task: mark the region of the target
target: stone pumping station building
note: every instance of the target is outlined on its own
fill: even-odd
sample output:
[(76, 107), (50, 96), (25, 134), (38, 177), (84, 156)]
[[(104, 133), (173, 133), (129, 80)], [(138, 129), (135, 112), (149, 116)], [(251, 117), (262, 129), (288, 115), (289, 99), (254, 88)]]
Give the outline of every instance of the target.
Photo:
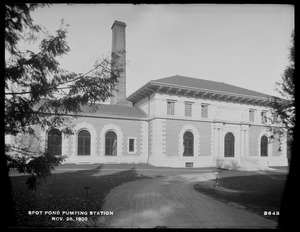
[[(54, 155), (66, 155), (65, 163), (145, 163), (155, 166), (178, 167), (217, 167), (233, 169), (245, 166), (287, 166), (287, 149), (286, 140), (270, 140), (270, 133), (265, 123), (270, 113), (268, 102), (269, 95), (224, 83), (178, 75), (153, 80), (146, 83), (129, 96), (126, 96), (126, 77), (126, 69), (124, 69), (109, 104), (100, 104), (95, 112), (89, 111), (89, 106), (85, 106), (82, 113), (74, 121), (74, 135), (64, 136), (58, 128), (49, 128), (45, 131), (39, 131), (43, 142), (38, 144), (38, 149), (47, 149)], [(115, 21), (112, 26), (112, 52), (118, 52), (126, 49), (125, 31), (127, 25), (123, 22)], [(119, 60), (125, 67), (126, 53), (122, 53)]]

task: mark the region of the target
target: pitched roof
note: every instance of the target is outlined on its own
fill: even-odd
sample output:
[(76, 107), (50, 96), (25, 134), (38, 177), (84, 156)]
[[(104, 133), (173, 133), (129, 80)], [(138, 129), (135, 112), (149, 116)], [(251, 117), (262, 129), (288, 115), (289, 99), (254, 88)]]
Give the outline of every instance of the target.
[(133, 106), (115, 105), (101, 104), (97, 104), (97, 109), (93, 111), (93, 107), (91, 107), (88, 105), (82, 107), (82, 108), (83, 113), (80, 114), (97, 115), (118, 116), (119, 116), (143, 118), (147, 116), (143, 111), (138, 108)]
[(219, 82), (195, 78), (178, 75), (155, 80), (152, 80), (127, 97), (127, 100), (131, 101), (134, 104), (153, 93), (158, 92), (170, 94), (181, 95), (199, 98), (215, 99), (216, 100), (229, 102), (227, 101), (235, 102), (243, 104), (250, 104), (266, 106), (270, 103), (268, 99), (272, 96), (266, 94), (251, 90), (232, 85)]
[[(89, 104), (86, 105), (81, 107), (82, 112), (78, 114), (80, 115), (93, 116), (108, 116), (123, 117), (140, 118), (144, 118), (148, 116), (139, 108), (133, 106), (119, 105), (98, 104), (94, 104), (90, 106)], [(35, 107), (36, 110), (44, 103), (48, 100), (46, 99), (41, 99), (40, 101)], [(70, 115), (72, 114), (71, 112)]]
[(208, 80), (189, 77), (176, 75), (177, 76), (173, 76), (155, 80), (152, 82), (158, 83), (167, 84), (185, 87), (204, 89), (206, 90), (215, 91), (226, 93), (245, 95), (250, 96), (257, 97), (261, 97), (265, 98), (270, 96), (269, 95), (236, 86), (220, 82), (212, 81)]

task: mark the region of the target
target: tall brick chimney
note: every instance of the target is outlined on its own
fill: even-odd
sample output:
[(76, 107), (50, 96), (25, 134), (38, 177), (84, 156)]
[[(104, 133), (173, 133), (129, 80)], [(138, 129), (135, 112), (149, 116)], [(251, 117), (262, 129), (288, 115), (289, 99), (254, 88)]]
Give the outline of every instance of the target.
[(114, 21), (114, 22), (111, 28), (112, 29), (112, 60), (114, 59), (113, 54), (116, 54), (118, 56), (116, 64), (112, 64), (112, 69), (116, 68), (120, 68), (123, 70), (121, 71), (119, 81), (112, 92), (114, 96), (110, 98), (110, 104), (113, 105), (119, 104), (124, 105), (132, 105), (132, 103), (126, 100), (126, 49), (125, 34), (125, 30), (126, 24), (123, 22), (118, 21)]

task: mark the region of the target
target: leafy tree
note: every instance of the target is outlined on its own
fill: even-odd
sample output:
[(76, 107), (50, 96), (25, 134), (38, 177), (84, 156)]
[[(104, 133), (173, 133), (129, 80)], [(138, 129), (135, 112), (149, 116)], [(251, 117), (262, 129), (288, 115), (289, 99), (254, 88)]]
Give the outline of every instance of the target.
[[(67, 27), (62, 19), (61, 27), (52, 35), (44, 31), (41, 26), (34, 23), (30, 13), (38, 7), (50, 6), (45, 4), (6, 4), (5, 9), (5, 103), (5, 135), (16, 138), (20, 135), (28, 135), (40, 141), (35, 129), (60, 128), (64, 134), (72, 134), (72, 128), (70, 123), (72, 119), (80, 114), (82, 106), (89, 104), (93, 109), (97, 108), (94, 103), (104, 101), (111, 96), (111, 91), (117, 83), (123, 67), (115, 68), (119, 55), (113, 54), (111, 59), (107, 58), (96, 61), (93, 69), (85, 73), (79, 73), (70, 72), (61, 68), (57, 59), (71, 51), (66, 41)], [(30, 173), (27, 183), (28, 187), (32, 189), (36, 188), (37, 181), (50, 175), (53, 168), (65, 158), (52, 156), (45, 150), (34, 151), (19, 144), (11, 143), (6, 143), (5, 148), (7, 156), (8, 168), (16, 168), (20, 173)], [(42, 36), (38, 52), (22, 49), (18, 44), (22, 41), (36, 42)]]
[(286, 133), (287, 135), (289, 151), (289, 171), (281, 203), (279, 220), (278, 223), (278, 228), (298, 228), (298, 213), (297, 215), (298, 207), (297, 203), (299, 196), (299, 188), (294, 184), (298, 182), (296, 177), (297, 173), (296, 170), (298, 167), (296, 162), (298, 158), (295, 154), (297, 152), (295, 134), (296, 136), (296, 109), (295, 107), (296, 103), (295, 98), (296, 94), (295, 87), (295, 50), (294, 46), (295, 40), (295, 35), (293, 31), (292, 36), (292, 44), (290, 48), (289, 64), (284, 71), (281, 79), (282, 80), (276, 83), (276, 89), (284, 99), (273, 97), (270, 102), (273, 107), (272, 114), (274, 122), (278, 122), (278, 121), (284, 125), (284, 129), (276, 128), (272, 130), (274, 136), (282, 137)]
[[(293, 140), (293, 133), (295, 126), (295, 91), (294, 74), (295, 70), (294, 61), (295, 57), (294, 42), (294, 32), (292, 35), (292, 44), (290, 48), (289, 63), (282, 75), (281, 80), (275, 83), (275, 89), (283, 98), (275, 97), (271, 97), (269, 100), (271, 107), (271, 116), (268, 121), (268, 125), (269, 129), (272, 133), (271, 138), (276, 138), (280, 141), (282, 137), (287, 137), (288, 149), (288, 154), (290, 157), (291, 148)], [(271, 126), (275, 124), (281, 124), (283, 127), (277, 127)]]

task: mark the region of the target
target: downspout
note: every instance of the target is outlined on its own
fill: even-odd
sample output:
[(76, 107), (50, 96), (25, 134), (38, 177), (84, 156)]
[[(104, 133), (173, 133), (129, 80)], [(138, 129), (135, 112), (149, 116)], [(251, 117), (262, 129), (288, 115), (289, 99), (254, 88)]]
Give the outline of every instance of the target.
[[(149, 160), (151, 149), (151, 141), (150, 130), (151, 132), (150, 122), (151, 121), (147, 120), (148, 126), (148, 154), (147, 161), (147, 165), (149, 165)], [(150, 117), (150, 95), (148, 95), (148, 118)]]

